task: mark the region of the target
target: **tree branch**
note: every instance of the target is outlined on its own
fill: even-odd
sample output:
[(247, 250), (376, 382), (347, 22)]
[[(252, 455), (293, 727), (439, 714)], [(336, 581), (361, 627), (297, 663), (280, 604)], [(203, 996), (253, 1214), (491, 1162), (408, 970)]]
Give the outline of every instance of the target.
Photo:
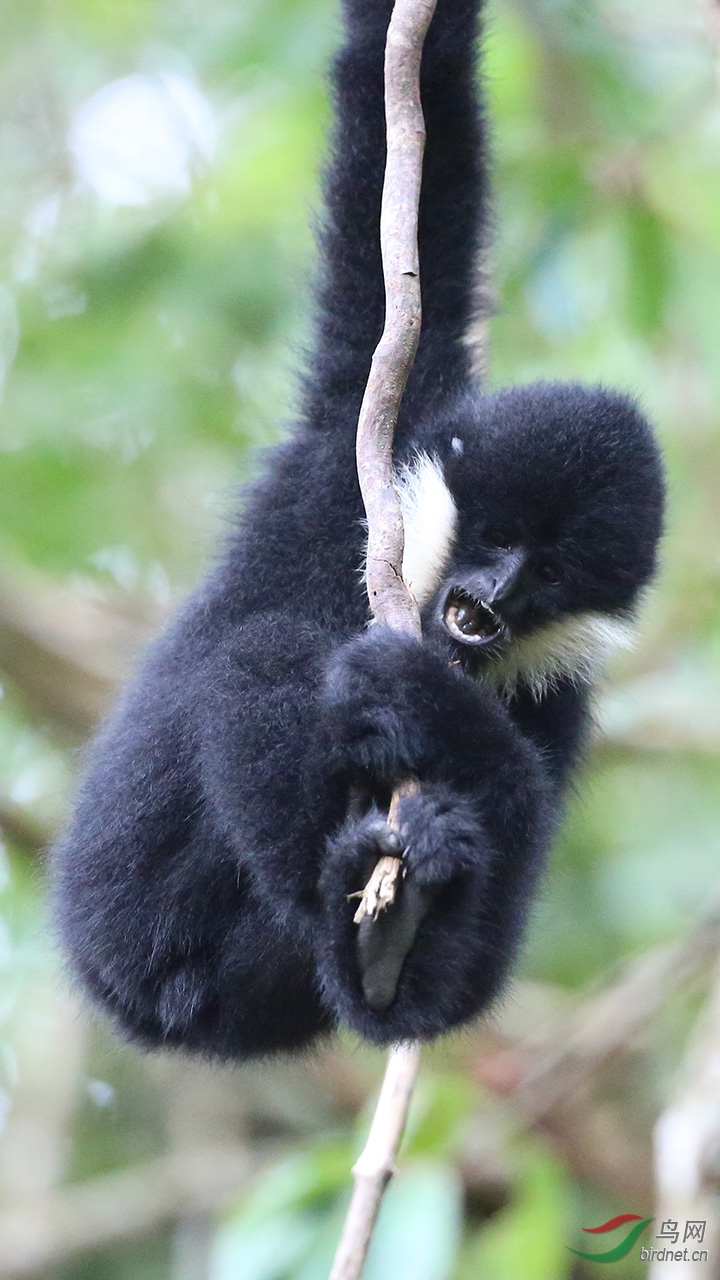
[[(374, 354), (358, 422), (356, 453), (359, 481), (368, 521), (367, 588), (374, 620), (410, 635), (421, 635), (418, 605), (402, 579), (404, 535), (401, 509), (394, 483), (392, 448), (395, 428), (402, 397), (417, 349), (422, 324), (417, 227), (425, 133), (420, 94), (420, 66), (424, 40), (435, 9), (435, 0), (395, 0), (385, 43), (385, 100), (387, 152), (380, 221), (380, 236), (385, 289), (385, 323), (382, 337)], [(333, 1266), (330, 1280), (359, 1280), (383, 1195), (394, 1165), (420, 1060), (419, 1047), (403, 1044), (392, 1050), (366, 1147), (354, 1167), (354, 1191)], [(378, 898), (373, 878), (364, 892), (359, 911), (362, 926), (373, 919), (367, 892), (374, 892), (378, 910), (392, 902), (402, 864), (399, 859), (385, 860), (382, 875), (384, 894)], [(388, 814), (388, 824), (395, 827), (399, 800), (414, 784), (411, 780), (395, 790)]]
[[(380, 237), (385, 289), (385, 326), (373, 358), (359, 416), (356, 449), (358, 475), (368, 523), (366, 583), (370, 605), (375, 621), (416, 637), (421, 635), (419, 612), (416, 601), (402, 578), (404, 535), (401, 508), (394, 481), (393, 438), (401, 401), (417, 350), (421, 326), (421, 298), (417, 230), (425, 134), (419, 83), (423, 44), (435, 7), (435, 0), (396, 0), (387, 34), (385, 61), (385, 98), (387, 155), (380, 220)], [(393, 902), (402, 865), (400, 859), (384, 859), (367, 885), (354, 920), (372, 919)], [(397, 788), (390, 805), (387, 824), (396, 829), (398, 803), (416, 784), (410, 780)], [(376, 894), (378, 876), (383, 880), (383, 895)]]
[(392, 1174), (420, 1061), (420, 1050), (418, 1045), (399, 1045), (391, 1051), (380, 1094), (366, 1144), (353, 1169), (354, 1188), (329, 1280), (357, 1280), (361, 1275), (384, 1192)]
[(420, 62), (425, 35), (435, 7), (434, 0), (396, 0), (387, 35), (385, 63), (385, 92), (387, 156), (380, 222), (380, 233), (386, 305), (384, 330), (373, 358), (358, 421), (356, 449), (358, 476), (368, 521), (367, 586), (370, 605), (376, 621), (411, 634), (421, 634), (418, 608), (402, 577), (404, 534), (400, 504), (395, 487), (392, 454), (394, 433), (401, 401), (419, 342), (421, 323), (421, 299), (417, 237), (417, 222), (425, 136), (419, 86)]

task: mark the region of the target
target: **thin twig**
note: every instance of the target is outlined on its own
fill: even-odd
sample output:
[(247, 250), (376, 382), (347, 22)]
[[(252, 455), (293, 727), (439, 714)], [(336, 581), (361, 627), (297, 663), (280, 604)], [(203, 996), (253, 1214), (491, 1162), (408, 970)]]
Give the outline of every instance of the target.
[[(435, 0), (396, 0), (387, 35), (385, 61), (385, 98), (387, 155), (380, 221), (380, 235), (386, 302), (384, 331), (375, 351), (359, 416), (356, 449), (358, 475), (368, 523), (366, 583), (374, 620), (406, 634), (421, 635), (418, 605), (402, 578), (404, 535), (401, 508), (394, 482), (393, 438), (402, 397), (417, 349), (421, 326), (421, 303), (417, 227), (425, 133), (419, 86), (422, 47), (435, 7)], [(392, 902), (402, 863), (396, 858), (394, 868), (386, 873), (387, 905)], [(408, 780), (394, 794), (388, 816), (389, 825), (396, 827), (396, 812), (401, 797), (415, 785)], [(357, 916), (371, 915), (370, 902), (364, 894)]]
[[(356, 449), (358, 475), (368, 523), (366, 581), (371, 610), (376, 621), (413, 636), (421, 635), (420, 617), (416, 601), (402, 578), (404, 532), (400, 503), (394, 482), (393, 439), (400, 405), (419, 342), (422, 318), (417, 226), (425, 132), (419, 86), (421, 57), (425, 36), (435, 8), (435, 0), (396, 0), (387, 35), (385, 61), (385, 98), (387, 155), (380, 221), (380, 235), (386, 303), (384, 332), (375, 350), (359, 416)], [(376, 872), (367, 885), (354, 919), (359, 922), (392, 904), (402, 867), (401, 859), (384, 859), (382, 900), (374, 891)], [(397, 830), (397, 811), (401, 798), (416, 786), (410, 779), (397, 788), (388, 811), (388, 825)]]
[[(380, 236), (385, 289), (385, 326), (372, 363), (359, 417), (356, 452), (359, 481), (368, 521), (367, 580), (368, 597), (375, 621), (411, 635), (421, 635), (418, 605), (402, 579), (404, 532), (400, 505), (394, 482), (392, 448), (399, 408), (418, 345), (421, 323), (421, 303), (417, 227), (425, 133), (420, 94), (420, 66), (424, 41), (435, 7), (435, 0), (396, 0), (388, 29), (385, 53), (385, 101), (387, 152), (380, 221)], [(419, 1047), (401, 1044), (391, 1051), (380, 1096), (365, 1149), (354, 1167), (354, 1189), (330, 1280), (359, 1280), (385, 1188), (391, 1177), (420, 1060)], [(370, 914), (368, 896), (372, 892), (377, 909), (391, 903), (402, 865), (398, 858), (383, 867), (383, 895), (377, 897), (377, 876), (366, 886), (359, 910), (360, 918)], [(395, 790), (388, 814), (388, 824), (396, 826), (398, 801), (415, 785), (410, 779)]]
[[(395, 902), (398, 884), (403, 870), (402, 858), (385, 855), (378, 860), (368, 881), (359, 896), (360, 901), (354, 916), (354, 923), (359, 925), (367, 918), (371, 921), (376, 920), (379, 914)], [(400, 833), (398, 814), (399, 806), (404, 797), (412, 794), (419, 787), (415, 779), (407, 779), (397, 785), (392, 795), (386, 819), (387, 825), (395, 832)]]
[(417, 220), (425, 136), (419, 86), (420, 61), (424, 39), (435, 6), (432, 0), (396, 0), (388, 31), (385, 58), (385, 92), (387, 156), (380, 220), (380, 235), (386, 300), (385, 327), (373, 358), (358, 421), (356, 453), (359, 480), (368, 521), (367, 588), (374, 619), (403, 632), (421, 633), (417, 607), (403, 580), (401, 571), (404, 539), (401, 509), (394, 482), (392, 448), (399, 408), (418, 345), (421, 323), (421, 300), (417, 238)]
[(394, 1171), (394, 1165), (420, 1061), (420, 1048), (416, 1045), (400, 1045), (391, 1051), (367, 1142), (353, 1169), (354, 1189), (329, 1280), (356, 1280), (361, 1274), (385, 1189)]

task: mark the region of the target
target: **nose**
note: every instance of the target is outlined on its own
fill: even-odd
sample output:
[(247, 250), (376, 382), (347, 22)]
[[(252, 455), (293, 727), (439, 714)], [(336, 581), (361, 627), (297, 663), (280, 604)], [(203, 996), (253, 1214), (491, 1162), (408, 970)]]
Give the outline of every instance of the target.
[(478, 584), (483, 602), (490, 605), (506, 600), (513, 595), (517, 588), (527, 556), (523, 549), (509, 548), (499, 552), (492, 564), (479, 576), (482, 580)]

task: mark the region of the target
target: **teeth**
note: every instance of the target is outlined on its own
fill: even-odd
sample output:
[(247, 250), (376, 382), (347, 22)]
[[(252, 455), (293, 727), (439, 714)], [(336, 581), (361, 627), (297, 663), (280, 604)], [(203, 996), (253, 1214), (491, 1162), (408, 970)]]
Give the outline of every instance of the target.
[(445, 625), (453, 636), (465, 644), (479, 644), (492, 639), (499, 635), (503, 628), (500, 620), (491, 608), (482, 601), (461, 590), (457, 590), (450, 595), (444, 614)]

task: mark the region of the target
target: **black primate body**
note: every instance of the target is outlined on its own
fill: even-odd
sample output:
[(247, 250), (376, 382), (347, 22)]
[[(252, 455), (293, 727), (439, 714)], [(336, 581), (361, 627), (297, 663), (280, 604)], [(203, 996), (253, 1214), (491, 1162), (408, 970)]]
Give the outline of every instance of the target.
[[(592, 654), (652, 575), (662, 516), (662, 474), (651, 432), (631, 401), (605, 390), (543, 385), (483, 396), (474, 384), (464, 335), (471, 320), (486, 191), (486, 143), (475, 81), (477, 0), (439, 0), (423, 54), (422, 93), (427, 132), (420, 217), (423, 332), (396, 436), (397, 462), (412, 464), (404, 479), (429, 520), (421, 519), (423, 644), (372, 627), (361, 575), (364, 534), (354, 459), (356, 417), (384, 315), (378, 225), (384, 153), (382, 62), (391, 0), (345, 0), (345, 41), (334, 63), (335, 129), (328, 172), (316, 328), (297, 425), (248, 496), (223, 558), (147, 658), (95, 743), (73, 823), (54, 854), (55, 910), (61, 935), (80, 979), (131, 1035), (145, 1044), (176, 1044), (233, 1058), (302, 1046), (343, 1022), (377, 1043), (435, 1036), (485, 1008), (505, 981), (585, 730)], [(395, 783), (412, 775), (421, 785), (400, 811), (408, 865), (433, 896), (389, 1010), (373, 1013), (362, 998), (349, 893), (361, 888), (383, 845), (382, 810)], [(481, 646), (449, 634), (442, 613), (457, 594), (478, 634)]]

